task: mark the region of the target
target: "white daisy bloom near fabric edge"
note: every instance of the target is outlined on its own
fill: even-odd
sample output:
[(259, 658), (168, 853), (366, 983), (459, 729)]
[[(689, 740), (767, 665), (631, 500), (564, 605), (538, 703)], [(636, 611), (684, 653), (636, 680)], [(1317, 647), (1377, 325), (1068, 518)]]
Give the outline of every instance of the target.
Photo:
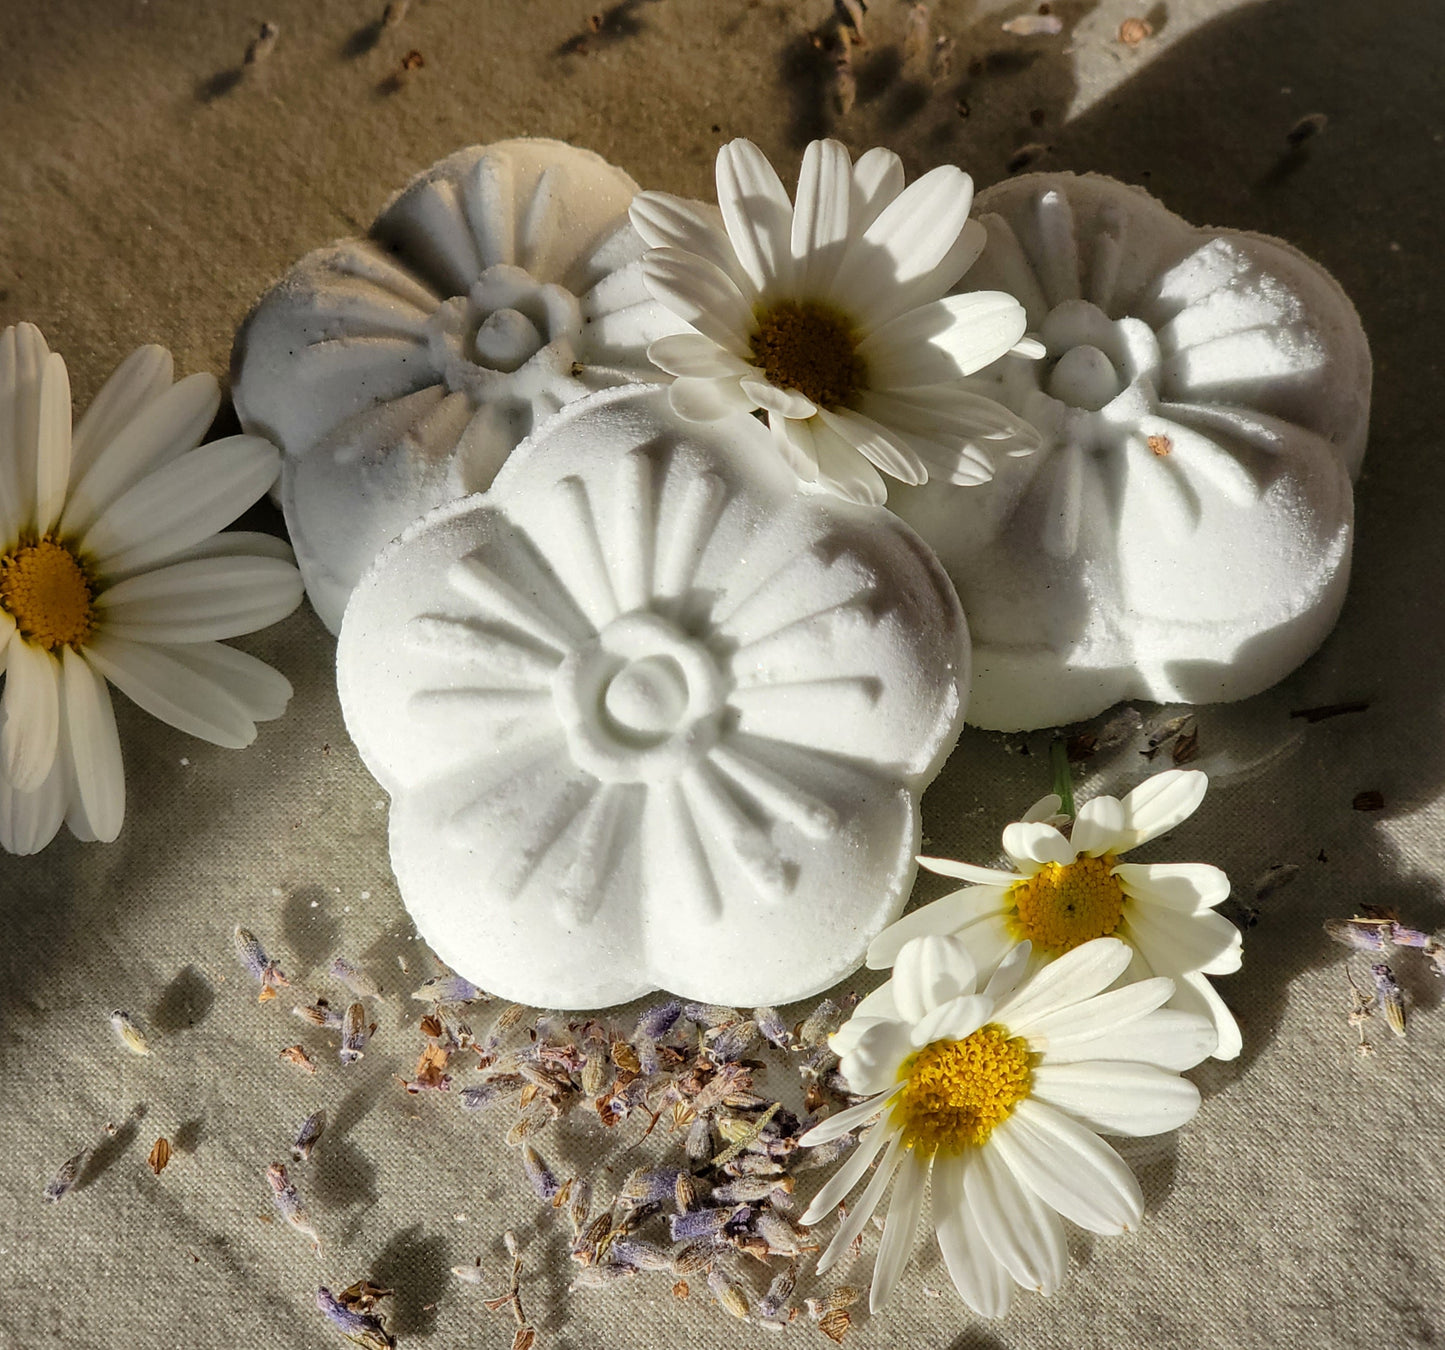
[(984, 1317), (1007, 1314), (1014, 1284), (1050, 1295), (1062, 1285), (1069, 1261), (1062, 1218), (1105, 1236), (1133, 1230), (1143, 1217), (1143, 1191), (1124, 1160), (1099, 1135), (1146, 1136), (1170, 1132), (1191, 1120), (1199, 1107), (1199, 1091), (1178, 1073), (1204, 1060), (1214, 1047), (1214, 1028), (1206, 1017), (1165, 1009), (1173, 983), (1159, 976), (1109, 990), (1130, 965), (1131, 951), (1116, 938), (1095, 938), (1027, 977), (1029, 944), (1015, 947), (985, 981), (959, 938), (928, 936), (910, 940), (899, 950), (892, 979), (866, 999), (831, 1041), (849, 1085), (866, 1100), (821, 1122), (802, 1137), (803, 1145), (820, 1145), (866, 1125), (858, 1145), (812, 1200), (800, 1222), (819, 1223), (854, 1189), (881, 1154), (873, 1175), (818, 1261), (820, 1275), (833, 1266), (864, 1230), (896, 1176), (873, 1276), (869, 1307), (879, 1309), (895, 1288), (911, 1253), (925, 1195), (932, 1188), (934, 1225), (946, 1267), (964, 1303)]
[(1214, 910), (1231, 892), (1223, 869), (1203, 863), (1133, 863), (1117, 861), (1121, 855), (1170, 831), (1192, 815), (1204, 798), (1209, 778), (1201, 771), (1175, 769), (1151, 776), (1122, 799), (1100, 795), (1080, 807), (1067, 838), (1054, 822), (1061, 802), (1055, 794), (1042, 799), (1003, 832), (1003, 847), (1014, 871), (920, 856), (921, 866), (968, 884), (906, 915), (874, 939), (866, 961), (871, 968), (888, 968), (905, 942), (925, 934), (950, 933), (962, 939), (985, 974), (1022, 938), (1032, 939), (1035, 964), (1059, 952), (1062, 943), (1110, 934), (1125, 941), (1133, 954), (1129, 977), (1165, 976), (1176, 983), (1170, 1006), (1210, 1017), (1219, 1038), (1213, 1058), (1236, 1059), (1244, 1044), (1238, 1023), (1208, 979), (1238, 971), (1242, 960), (1242, 938), (1237, 928)]
[(0, 667), (6, 676), (0, 702), (0, 846), (13, 853), (35, 853), (49, 843), (64, 822), (81, 840), (114, 840), (125, 818), (124, 770), (108, 681), (150, 714), (199, 738), (232, 748), (251, 743), (258, 722), (281, 716), (293, 690), (282, 674), (222, 641), (275, 623), (299, 605), (302, 586), (287, 543), (266, 534), (221, 531), (267, 491), (279, 470), (279, 452), (269, 442), (245, 434), (200, 446), (220, 403), (216, 378), (200, 373), (173, 383), (173, 359), (162, 347), (141, 347), (117, 368), (73, 429), (67, 366), (33, 325), (21, 324), (0, 332)]
[(1025, 337), (1025, 311), (1015, 298), (999, 291), (949, 295), (987, 241), (983, 225), (968, 218), (973, 192), (971, 177), (955, 166), (940, 166), (905, 188), (902, 161), (888, 149), (871, 149), (853, 164), (844, 145), (832, 140), (813, 141), (805, 151), (794, 201), (758, 146), (739, 138), (719, 150), (716, 169), (718, 211), (659, 192), (642, 192), (632, 202), (631, 223), (652, 250), (643, 259), (645, 281), (654, 296), (692, 329), (658, 339), (648, 349), (649, 359), (674, 378), (670, 394), (675, 411), (691, 420), (712, 421), (737, 411), (765, 411), (778, 451), (803, 481), (867, 505), (885, 502), (884, 474), (916, 486), (935, 476), (959, 484), (983, 483), (993, 475), (987, 445), (1014, 454), (1031, 452), (1039, 442), (1035, 430), (1001, 405), (959, 387), (957, 382), (1007, 353), (1041, 355), (1039, 343)]

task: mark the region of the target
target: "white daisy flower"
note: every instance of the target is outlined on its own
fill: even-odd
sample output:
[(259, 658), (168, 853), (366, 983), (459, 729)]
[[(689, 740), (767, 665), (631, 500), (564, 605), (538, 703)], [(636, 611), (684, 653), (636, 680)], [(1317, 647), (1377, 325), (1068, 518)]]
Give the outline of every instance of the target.
[(852, 164), (845, 146), (830, 140), (812, 142), (804, 154), (795, 202), (757, 146), (740, 138), (721, 148), (715, 169), (721, 220), (709, 209), (663, 193), (643, 192), (632, 202), (631, 222), (652, 249), (644, 258), (644, 278), (653, 295), (693, 329), (655, 340), (648, 358), (674, 377), (672, 405), (684, 417), (703, 422), (745, 410), (765, 410), (775, 445), (800, 478), (862, 503), (882, 504), (887, 494), (880, 471), (914, 486), (936, 476), (961, 485), (986, 481), (994, 471), (981, 443), (993, 442), (1015, 454), (1036, 446), (1038, 433), (1000, 404), (959, 387), (958, 381), (1008, 352), (1040, 356), (1042, 345), (1025, 339), (1025, 309), (1002, 291), (948, 295), (987, 242), (983, 225), (969, 219), (973, 180), (956, 166), (939, 166), (905, 189), (902, 162), (893, 152), (874, 148)]
[(153, 716), (219, 746), (241, 747), (255, 739), (255, 722), (280, 716), (292, 693), (288, 680), (258, 660), (218, 641), (266, 627), (295, 609), (303, 592), (288, 545), (266, 534), (220, 531), (267, 491), (279, 468), (278, 451), (256, 436), (235, 436), (197, 448), (220, 403), (215, 377), (199, 373), (173, 384), (170, 353), (153, 345), (136, 350), (113, 374), (73, 431), (67, 366), (34, 326), (23, 324), (0, 332), (0, 666), (5, 676), (0, 708), (0, 844), (11, 853), (33, 853), (47, 845), (64, 821), (79, 839), (114, 840), (124, 820), (125, 790), (121, 753), (107, 680)]
[(881, 1153), (870, 1180), (818, 1262), (819, 1274), (832, 1267), (863, 1231), (896, 1175), (869, 1298), (875, 1311), (890, 1296), (907, 1262), (929, 1187), (937, 1242), (962, 1300), (983, 1317), (1007, 1313), (1014, 1283), (1049, 1295), (1062, 1285), (1069, 1258), (1061, 1216), (1094, 1233), (1117, 1234), (1135, 1228), (1143, 1213), (1142, 1191), (1126, 1163), (1099, 1135), (1147, 1136), (1175, 1130), (1198, 1110), (1199, 1091), (1177, 1072), (1200, 1062), (1214, 1046), (1214, 1030), (1206, 1017), (1161, 1008), (1173, 990), (1170, 979), (1153, 978), (1104, 992), (1129, 967), (1130, 950), (1115, 938), (1088, 941), (1019, 983), (1029, 963), (1027, 943), (1013, 949), (984, 985), (964, 943), (955, 937), (927, 936), (902, 945), (891, 980), (867, 998), (832, 1040), (850, 1087), (868, 1099), (827, 1119), (803, 1136), (804, 1145), (822, 1144), (874, 1120), (802, 1216), (803, 1224), (817, 1224), (860, 1182)]
[(1229, 974), (1241, 968), (1241, 933), (1213, 909), (1229, 895), (1230, 883), (1223, 870), (1203, 863), (1123, 863), (1120, 856), (1174, 828), (1194, 813), (1205, 795), (1209, 779), (1200, 771), (1172, 770), (1151, 776), (1121, 800), (1099, 795), (1080, 808), (1068, 838), (1050, 821), (1062, 807), (1058, 795), (1046, 796), (1003, 832), (1003, 848), (1014, 868), (1013, 872), (931, 857), (917, 859), (926, 869), (970, 884), (903, 917), (873, 940), (867, 959), (870, 968), (888, 968), (906, 941), (925, 934), (954, 933), (966, 942), (975, 961), (986, 974), (1020, 941), (1031, 941), (1036, 962), (1059, 956), (1092, 939), (1112, 934), (1132, 948), (1131, 977), (1166, 976), (1176, 983), (1171, 1006), (1209, 1016), (1219, 1036), (1214, 1058), (1235, 1059), (1243, 1046), (1239, 1026), (1206, 977)]

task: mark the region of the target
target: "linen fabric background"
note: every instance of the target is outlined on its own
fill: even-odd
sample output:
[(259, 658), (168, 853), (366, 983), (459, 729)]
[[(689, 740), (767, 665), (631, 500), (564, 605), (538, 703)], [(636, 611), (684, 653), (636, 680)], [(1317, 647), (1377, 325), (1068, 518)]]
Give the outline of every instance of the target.
[[(1395, 962), (1414, 1004), (1406, 1041), (1371, 1019), (1372, 1056), (1357, 1054), (1343, 952), (1320, 923), (1376, 903), (1429, 930), (1444, 922), (1441, 506), (1445, 499), (1438, 243), (1445, 127), (1436, 0), (1401, 0), (1384, 11), (1347, 0), (1052, 0), (1065, 33), (1025, 39), (1000, 28), (1027, 6), (939, 0), (932, 31), (954, 39), (947, 74), (902, 55), (906, 5), (874, 0), (851, 112), (835, 110), (831, 66), (806, 36), (831, 14), (826, 0), (620, 0), (589, 31), (590, 0), (414, 0), (399, 26), (381, 25), (383, 1), (3, 0), (0, 22), (0, 325), (31, 319), (68, 361), (79, 407), (127, 352), (150, 340), (172, 348), (179, 372), (226, 370), (232, 334), (258, 294), (308, 248), (364, 230), (387, 196), (453, 148), (520, 135), (558, 136), (595, 149), (649, 187), (709, 197), (714, 150), (735, 134), (755, 139), (791, 183), (804, 142), (820, 133), (898, 149), (913, 173), (952, 160), (986, 186), (1028, 145), (1036, 168), (1093, 169), (1144, 185), (1189, 220), (1264, 231), (1288, 239), (1334, 271), (1360, 309), (1376, 358), (1374, 430), (1357, 499), (1356, 573), (1340, 625), (1321, 653), (1278, 689), (1244, 704), (1200, 710), (1198, 765), (1214, 780), (1201, 812), (1140, 859), (1211, 861), (1229, 870), (1246, 931), (1244, 971), (1220, 983), (1245, 1032), (1243, 1057), (1194, 1072), (1205, 1104), (1178, 1138), (1131, 1146), (1149, 1202), (1138, 1236), (1075, 1242), (1071, 1281), (1051, 1301), (1024, 1294), (1006, 1321), (982, 1324), (954, 1298), (932, 1240), (922, 1242), (893, 1304), (871, 1319), (858, 1304), (847, 1346), (953, 1350), (1078, 1347), (1431, 1345), (1445, 1332), (1444, 1008), (1422, 961)], [(663, 1275), (572, 1294), (563, 1221), (538, 1207), (495, 1118), (465, 1116), (452, 1094), (406, 1095), (424, 1006), (404, 996), (437, 970), (409, 925), (386, 868), (385, 801), (350, 749), (333, 691), (331, 640), (307, 608), (242, 644), (295, 682), (291, 711), (244, 753), (197, 744), (116, 699), (131, 792), (125, 831), (110, 847), (60, 839), (37, 859), (0, 859), (0, 1346), (317, 1349), (342, 1343), (314, 1310), (314, 1289), (369, 1277), (393, 1286), (402, 1346), (507, 1347), (513, 1327), (481, 1302), (507, 1285), (506, 1228), (521, 1239), (524, 1299), (544, 1350), (776, 1344), (764, 1329), (729, 1320), (700, 1285), (678, 1302)], [(923, 805), (930, 852), (990, 863), (1001, 827), (1048, 789), (1047, 732), (1019, 738), (968, 732)], [(230, 948), (235, 923), (252, 927), (303, 993), (342, 951), (386, 986), (368, 1056), (350, 1070), (280, 1000), (261, 1006)], [(274, 1218), (264, 1171), (318, 1105), (331, 1119), (312, 1160), (293, 1171), (326, 1245), (319, 1257)], [(650, 1155), (633, 1120), (611, 1135), (571, 1126), (537, 1141), (560, 1174), (587, 1168), (602, 1193)], [(1079, 791), (1125, 791), (1150, 771), (1140, 734), (1092, 759)], [(62, 1160), (99, 1143), (81, 1188), (53, 1208), (40, 1195)], [(129, 1056), (105, 1025), (112, 1008), (131, 1009), (151, 1034), (152, 1057)], [(1290, 712), (1352, 699), (1369, 710), (1312, 724)], [(1327, 113), (1325, 131), (1293, 151), (1285, 135), (1307, 114)], [(262, 19), (280, 25), (269, 57), (241, 65)], [(318, 1055), (314, 1078), (276, 1058), (298, 1040)], [(1278, 863), (1299, 867), (1291, 883), (1257, 897), (1256, 881)], [(1125, 18), (1147, 17), (1154, 34), (1132, 49), (1116, 37)], [(158, 1179), (143, 1160), (161, 1134), (177, 1153)], [(446, 1273), (480, 1256), (480, 1290)], [(783, 1339), (825, 1345), (802, 1316)], [(844, 1278), (863, 1285), (877, 1236)], [(1370, 789), (1384, 809), (1351, 808)]]

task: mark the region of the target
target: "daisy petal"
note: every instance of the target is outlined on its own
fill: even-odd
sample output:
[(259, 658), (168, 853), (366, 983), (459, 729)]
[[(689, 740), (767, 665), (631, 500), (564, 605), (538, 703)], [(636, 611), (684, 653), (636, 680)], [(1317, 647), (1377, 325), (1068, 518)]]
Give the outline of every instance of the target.
[(990, 977), (984, 993), (996, 1002), (1012, 992), (1027, 970), (1033, 953), (1031, 941), (1026, 939), (1009, 950)]
[(983, 995), (971, 994), (955, 998), (931, 1010), (913, 1025), (909, 1038), (913, 1048), (920, 1048), (937, 1040), (961, 1040), (979, 1028), (990, 1018), (994, 1005), (994, 1000)]
[(1202, 801), (1208, 786), (1208, 776), (1201, 771), (1175, 769), (1155, 775), (1138, 786), (1123, 799), (1125, 819), (1117, 852), (1125, 852), (1169, 831), (1193, 814)]
[(859, 413), (847, 409), (836, 412), (820, 408), (819, 415), (827, 426), (883, 472), (909, 485), (917, 486), (927, 481), (929, 471), (906, 441), (882, 425)]
[(254, 436), (242, 435), (226, 438), (185, 453), (164, 468), (141, 479), (108, 506), (83, 537), (80, 547), (92, 556), (98, 569), (107, 575), (146, 568), (195, 545), (223, 529), (265, 493), (280, 471), (280, 452), (269, 442)]
[(644, 281), (653, 296), (676, 315), (732, 355), (745, 360), (750, 353), (748, 338), (754, 322), (751, 308), (734, 282), (719, 268), (705, 259), (674, 249), (652, 250), (643, 257), (642, 264)]
[(668, 389), (669, 402), (674, 412), (687, 421), (702, 423), (716, 421), (738, 413), (746, 413), (757, 405), (742, 391), (736, 378), (712, 379), (684, 377), (675, 379)]
[(897, 312), (890, 307), (894, 296), (924, 275), (931, 273), (953, 248), (965, 226), (972, 201), (972, 178), (955, 166), (939, 166), (914, 181), (885, 206), (861, 233), (856, 233), (839, 267), (839, 285), (846, 285), (850, 302), (866, 327), (870, 328)]
[(894, 152), (882, 147), (876, 147), (864, 153), (853, 166), (850, 212), (850, 233), (860, 236), (872, 223), (883, 209), (896, 199), (905, 187), (905, 173), (901, 158)]
[[(1209, 1017), (1164, 1007), (1124, 1026), (1086, 1037), (1061, 1037), (1051, 1041), (1047, 1051), (1047, 1062), (1052, 1065), (1088, 1060), (1108, 1060), (1145, 1063), (1176, 1071), (1192, 1068), (1214, 1052), (1219, 1038)], [(1176, 992), (1185, 987), (1182, 981), (1176, 985)]]
[(932, 1009), (961, 995), (973, 993), (977, 978), (977, 970), (964, 944), (951, 936), (930, 935), (914, 939), (903, 946), (895, 961), (893, 972), (894, 997), (901, 1014), (909, 1022), (916, 1022)]
[(1220, 975), (1232, 973), (1240, 968), (1242, 956), (1242, 937), (1237, 928), (1221, 915), (1208, 908), (1189, 915), (1136, 897), (1126, 905), (1126, 918), (1129, 940), (1136, 943), (1153, 969), (1165, 976), (1193, 972)]
[(916, 389), (922, 386), (947, 383), (978, 371), (1004, 355), (1022, 333), (1026, 322), (1024, 310), (1013, 297), (1001, 292), (972, 292), (937, 300), (908, 311), (869, 333), (857, 346), (858, 356), (866, 363), (870, 386), (885, 392)]
[(1047, 822), (1062, 811), (1062, 798), (1057, 794), (1050, 793), (1037, 801), (1021, 816), (1019, 823)]
[(1047, 1062), (1033, 1069), (1032, 1096), (1067, 1113), (1088, 1128), (1102, 1133), (1136, 1137), (1156, 1135), (1177, 1129), (1195, 1117), (1201, 1097), (1195, 1084), (1177, 1074), (1143, 1063), (1121, 1063), (1095, 1060), (1056, 1065)]
[(1181, 1011), (1206, 1016), (1212, 1021), (1217, 1037), (1217, 1043), (1212, 1053), (1213, 1058), (1223, 1061), (1236, 1059), (1241, 1052), (1243, 1043), (1241, 1030), (1233, 1014), (1214, 989), (1207, 978), (1201, 974), (1187, 973), (1178, 977), (1172, 1006)]
[(67, 369), (63, 358), (53, 351), (45, 358), (40, 390), (36, 466), (35, 528), (40, 537), (49, 534), (59, 519), (63, 508), (71, 470), (71, 395)]
[[(874, 1159), (888, 1141), (890, 1122), (885, 1118), (878, 1120), (866, 1130), (853, 1150), (818, 1192), (799, 1220), (802, 1225), (811, 1226), (821, 1221), (846, 1197), (867, 1172)], [(812, 1132), (801, 1141), (807, 1145)]]
[(808, 425), (814, 427), (814, 445), (818, 458), (818, 483), (846, 500), (867, 506), (881, 506), (886, 502), (887, 490), (883, 479), (870, 462), (854, 447), (830, 428), (815, 418), (806, 423), (793, 423), (793, 425)]
[(145, 475), (198, 445), (213, 420), (220, 401), (219, 385), (211, 374), (199, 373), (183, 379), (149, 402), (97, 453), (92, 464), (71, 491), (58, 530), (62, 536), (78, 536), (87, 530), (108, 504)]
[(986, 1147), (981, 1149), (965, 1177), (965, 1201), (991, 1254), (1020, 1285), (1049, 1296), (1061, 1286), (1067, 1268), (1068, 1252), (1063, 1227), (1055, 1212), (1019, 1182), (997, 1151)]
[(934, 1219), (939, 1247), (955, 1289), (968, 1307), (981, 1316), (995, 1319), (1007, 1314), (1012, 1298), (1013, 1280), (992, 1254), (965, 1199), (966, 1175), (972, 1169), (967, 1155), (957, 1157), (943, 1156), (936, 1158), (932, 1181)]
[(818, 405), (796, 389), (779, 387), (754, 371), (739, 381), (742, 392), (750, 399), (754, 406), (765, 409), (771, 415), (793, 419), (807, 419), (819, 413)]
[(740, 137), (719, 150), (715, 170), (717, 197), (728, 235), (743, 271), (765, 297), (772, 291), (789, 286), (793, 274), (791, 248), (792, 206), (775, 170), (757, 146)]
[(100, 841), (111, 842), (118, 836), (124, 819), (126, 795), (122, 756), (111, 699), (104, 681), (76, 651), (66, 647), (62, 657), (63, 704), (76, 790), (91, 834)]
[(1223, 869), (1206, 864), (1192, 863), (1166, 864), (1133, 864), (1121, 863), (1114, 868), (1112, 874), (1120, 883), (1126, 895), (1146, 900), (1188, 913), (1215, 907), (1229, 895), (1230, 883)]
[(1110, 796), (1100, 796), (1090, 800), (1079, 809), (1071, 835), (1071, 841), (1080, 856), (1087, 855), (1095, 857), (1116, 848), (1124, 822), (1124, 807), (1119, 800)]
[(211, 642), (169, 646), (159, 649), (201, 678), (211, 681), (231, 695), (251, 719), (258, 722), (277, 719), (283, 714), (293, 694), (292, 684), (281, 673), (254, 656), (220, 643)]
[(863, 1028), (850, 1050), (840, 1057), (840, 1070), (854, 1093), (868, 1095), (887, 1090), (898, 1081), (899, 1067), (911, 1052), (908, 1024), (897, 1021), (880, 1019)]
[(987, 230), (979, 220), (969, 219), (944, 257), (930, 269), (921, 273), (909, 284), (899, 288), (886, 306), (895, 316), (922, 304), (926, 304), (950, 292), (979, 257), (987, 242)]
[(819, 463), (814, 434), (815, 420), (806, 420), (769, 417), (769, 427), (774, 444), (781, 456), (802, 482), (816, 483), (819, 472)]
[(812, 141), (805, 150), (796, 191), (791, 233), (791, 252), (794, 265), (794, 285), (800, 295), (830, 295), (832, 283), (849, 237), (852, 185), (852, 168), (846, 148), (835, 140)]
[(72, 441), (72, 476), (78, 481), (88, 470), (96, 457), (146, 405), (158, 398), (171, 387), (174, 371), (171, 355), (164, 347), (148, 344), (131, 353), (110, 376), (75, 426)]
[(66, 787), (69, 778), (61, 755), (66, 752), (63, 746), (56, 756), (51, 771), (39, 788), (29, 792), (19, 792), (11, 786), (4, 774), (0, 772), (0, 847), (10, 854), (28, 855), (40, 852), (52, 841), (65, 818), (67, 807)]
[(1003, 848), (1021, 872), (1031, 876), (1047, 863), (1063, 865), (1073, 862), (1078, 852), (1056, 827), (1041, 821), (1032, 822), (1019, 821), (1008, 825), (1003, 832)]
[(721, 214), (714, 208), (667, 194), (649, 191), (640, 193), (633, 199), (629, 214), (634, 228), (650, 248), (672, 248), (696, 255), (711, 263), (729, 277), (747, 299), (756, 299), (755, 289), (738, 264), (736, 255), (723, 225)]
[(1166, 1003), (1174, 994), (1174, 981), (1166, 977), (1153, 977), (1054, 1010), (1041, 1016), (1014, 1015), (1008, 1023), (1012, 1031), (1039, 1043), (1048, 1054), (1057, 1039), (1066, 1044), (1076, 1039), (1087, 1038), (1145, 1016)]
[(987, 868), (953, 860), (919, 855), (916, 860), (925, 869), (937, 874), (984, 885), (1008, 887), (1022, 879), (1015, 873), (999, 869)]
[(885, 1110), (892, 1098), (902, 1090), (903, 1084), (898, 1084), (892, 1091), (872, 1097), (870, 1100), (857, 1104), (826, 1118), (803, 1135), (798, 1142), (810, 1147), (830, 1142), (865, 1124)]
[(855, 1205), (840, 1225), (837, 1232), (817, 1263), (816, 1272), (820, 1275), (826, 1272), (846, 1253), (856, 1237), (864, 1230), (881, 1200), (901, 1159), (903, 1141), (901, 1133), (892, 1133), (888, 1146), (869, 1183)]
[(274, 559), (294, 564), (294, 553), (288, 541), (283, 538), (259, 532), (227, 530), (212, 536), (180, 552), (167, 560), (171, 563), (204, 558), (255, 556)]
[(293, 565), (273, 558), (227, 557), (174, 563), (117, 583), (96, 597), (95, 606), (101, 629), (108, 635), (130, 641), (158, 643), (177, 643), (222, 640), (269, 626), (289, 614), (300, 602), (302, 590), (299, 574)]
[(57, 659), (44, 649), (18, 637), (8, 644), (4, 689), (0, 707), (0, 772), (18, 793), (33, 793), (40, 789), (49, 776), (56, 760), (60, 720), (60, 667)]
[(1125, 942), (1106, 936), (1084, 943), (1046, 965), (1031, 979), (1000, 1004), (994, 1012), (998, 1020), (1012, 1027), (1015, 1020), (1037, 1020), (1059, 1009), (1081, 1002), (1102, 992), (1123, 972), (1130, 959), (1130, 951)]
[(674, 376), (713, 379), (738, 378), (754, 370), (747, 362), (733, 355), (699, 332), (669, 334), (652, 342), (647, 349), (648, 360), (665, 372)]
[(892, 1296), (914, 1246), (933, 1158), (920, 1159), (915, 1151), (910, 1151), (900, 1169), (890, 1204), (875, 1264), (869, 1303), (870, 1312), (876, 1312)]
[(1007, 889), (997, 886), (975, 886), (956, 891), (907, 914), (883, 930), (870, 944), (866, 960), (869, 968), (880, 969), (892, 966), (904, 944), (915, 938), (931, 935), (955, 934), (981, 918), (994, 913), (1002, 914), (1007, 908)]
[(1048, 1205), (1079, 1226), (1096, 1233), (1114, 1235), (1134, 1228), (1143, 1215), (1143, 1195), (1136, 1178), (1114, 1149), (1092, 1132), (1056, 1109), (1031, 1097), (1019, 1102), (1012, 1115), (994, 1130), (989, 1144), (998, 1149), (1014, 1175)]
[(14, 544), (31, 523), (36, 491), (34, 472), (39, 431), (41, 391), (49, 349), (38, 327), (23, 322), (0, 331), (0, 549)]
[(199, 738), (227, 748), (240, 748), (252, 743), (256, 735), (255, 724), (245, 708), (224, 686), (195, 672), (161, 647), (128, 642), (102, 632), (88, 645), (85, 655), (90, 664), (133, 702), (159, 720)]

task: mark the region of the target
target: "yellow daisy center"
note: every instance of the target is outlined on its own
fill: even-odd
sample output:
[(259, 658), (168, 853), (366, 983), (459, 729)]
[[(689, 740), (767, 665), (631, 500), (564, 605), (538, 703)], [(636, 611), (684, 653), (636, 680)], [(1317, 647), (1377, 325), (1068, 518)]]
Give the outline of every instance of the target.
[(83, 645), (94, 630), (93, 588), (84, 568), (70, 548), (47, 536), (35, 543), (19, 547), (0, 558), (0, 605), (13, 619), (21, 637), (51, 652), (66, 646), (77, 648)]
[(1031, 1084), (1031, 1056), (1025, 1039), (1009, 1036), (1006, 1028), (990, 1023), (961, 1040), (935, 1040), (903, 1063), (899, 1077), (907, 1083), (891, 1110), (893, 1122), (902, 1130), (905, 1146), (929, 1153), (940, 1149), (950, 1153), (982, 1145), (1019, 1102), (1029, 1095)]
[(1098, 857), (1082, 856), (1067, 864), (1046, 863), (1037, 874), (1012, 886), (1008, 896), (1016, 910), (1012, 916), (1016, 937), (1030, 939), (1036, 948), (1057, 956), (1093, 939), (1112, 934), (1121, 920), (1125, 897), (1119, 882), (1111, 873), (1117, 861), (1111, 854)]
[(774, 386), (796, 390), (820, 406), (831, 409), (844, 405), (865, 383), (865, 367), (857, 353), (854, 327), (844, 316), (823, 303), (808, 301), (780, 300), (759, 313), (757, 330), (749, 340), (753, 359)]

